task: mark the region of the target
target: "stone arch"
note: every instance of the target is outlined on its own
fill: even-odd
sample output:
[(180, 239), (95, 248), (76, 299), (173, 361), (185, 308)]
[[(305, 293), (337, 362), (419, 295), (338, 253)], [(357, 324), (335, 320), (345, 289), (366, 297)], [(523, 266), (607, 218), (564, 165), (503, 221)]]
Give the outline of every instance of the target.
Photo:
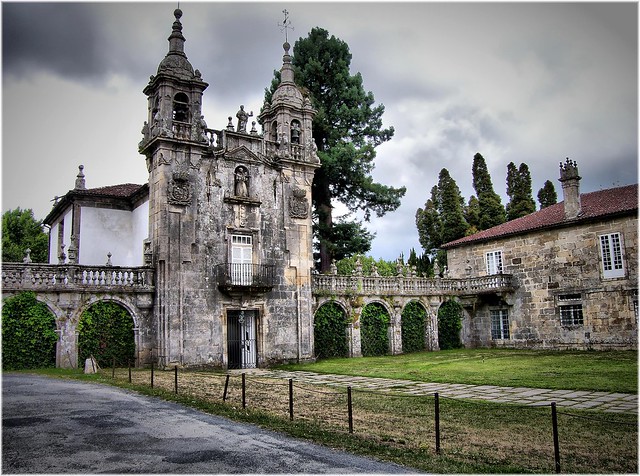
[(348, 311), (344, 304), (335, 300), (326, 300), (318, 306), (314, 314), (314, 345), (315, 355), (317, 358), (338, 357), (347, 357), (349, 353), (350, 342), (349, 335), (350, 320)]
[(404, 305), (401, 315), (401, 331), (402, 353), (422, 351), (426, 349), (428, 344), (427, 322), (428, 316), (427, 307), (418, 299), (411, 299)]
[[(101, 366), (111, 365), (112, 359), (116, 358), (116, 364), (120, 366), (137, 363), (140, 346), (139, 337), (139, 328), (134, 317), (135, 312), (131, 312), (132, 308), (126, 300), (111, 296), (105, 297), (93, 297), (83, 304), (82, 309), (78, 311), (76, 330), (75, 334), (78, 359), (82, 362), (90, 354), (95, 356)], [(117, 308), (109, 307), (99, 308), (101, 304), (114, 304)], [(107, 317), (103, 316), (104, 311), (111, 314)], [(122, 312), (118, 312), (118, 307)]]
[(377, 299), (373, 299), (366, 303), (362, 308), (359, 320), (361, 335), (361, 351), (363, 356), (385, 355), (390, 352), (390, 347), (391, 339), (390, 332), (393, 313), (386, 302)]
[(174, 95), (173, 101), (173, 115), (172, 120), (180, 122), (190, 122), (189, 98), (187, 94), (183, 92), (179, 92)]

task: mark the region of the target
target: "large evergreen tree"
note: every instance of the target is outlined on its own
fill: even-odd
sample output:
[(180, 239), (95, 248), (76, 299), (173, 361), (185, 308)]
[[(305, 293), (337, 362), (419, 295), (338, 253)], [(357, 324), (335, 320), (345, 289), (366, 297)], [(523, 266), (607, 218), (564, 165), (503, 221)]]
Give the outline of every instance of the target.
[(537, 196), (541, 209), (557, 203), (557, 194), (553, 183), (549, 180), (546, 180), (542, 188), (538, 192)]
[(467, 231), (467, 235), (475, 233), (481, 230), (480, 225), (480, 207), (478, 199), (473, 195), (469, 199), (468, 203), (464, 211), (464, 215), (469, 227)]
[[(316, 239), (319, 244), (320, 271), (328, 270), (336, 249), (346, 249), (348, 244), (334, 243), (340, 234), (334, 233), (333, 203), (337, 200), (345, 204), (350, 211), (364, 211), (364, 217), (367, 222), (372, 212), (380, 216), (399, 207), (401, 198), (405, 193), (405, 187), (396, 188), (374, 182), (371, 175), (378, 145), (392, 138), (394, 131), (393, 127), (383, 128), (382, 119), (384, 104), (374, 106), (374, 94), (365, 91), (360, 73), (352, 75), (349, 69), (352, 57), (347, 44), (321, 28), (312, 28), (307, 38), (301, 38), (293, 44), (293, 63), (296, 83), (309, 94), (314, 108), (318, 111), (313, 124), (313, 134), (322, 166), (316, 171), (312, 187), (312, 198), (317, 226), (315, 230)], [(277, 72), (270, 90), (266, 91), (265, 100), (269, 101), (280, 79)], [(361, 246), (358, 250), (346, 251), (344, 256), (363, 251)]]
[(473, 160), (472, 170), (473, 184), (477, 196), (479, 211), (478, 230), (484, 230), (503, 223), (506, 221), (505, 210), (501, 202), (500, 196), (494, 191), (491, 178), (484, 158), (480, 153), (476, 153)]
[(419, 236), (419, 241), (424, 250), (430, 255), (442, 245), (442, 222), (440, 216), (440, 212), (438, 187), (436, 184), (431, 191), (431, 197), (426, 201), (424, 209), (418, 207), (415, 218)]
[(506, 207), (507, 219), (508, 221), (527, 215), (536, 211), (536, 205), (532, 195), (532, 186), (530, 173), (527, 164), (521, 163), (518, 169), (512, 161), (507, 165), (507, 194), (510, 200)]
[(26, 249), (31, 249), (30, 255), (33, 262), (45, 263), (48, 259), (48, 236), (42, 229), (42, 222), (35, 219), (31, 209), (22, 210), (19, 208), (2, 213), (2, 262), (22, 262), (25, 256)]

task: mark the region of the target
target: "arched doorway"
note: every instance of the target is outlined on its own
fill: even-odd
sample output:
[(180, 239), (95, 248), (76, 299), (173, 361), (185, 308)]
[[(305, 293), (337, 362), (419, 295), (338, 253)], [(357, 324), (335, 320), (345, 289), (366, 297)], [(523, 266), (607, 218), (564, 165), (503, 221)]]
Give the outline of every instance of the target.
[(463, 347), (460, 335), (462, 324), (463, 311), (462, 307), (459, 303), (452, 300), (448, 300), (441, 305), (438, 311), (438, 341), (440, 350), (453, 349)]
[(361, 335), (361, 348), (363, 356), (376, 356), (389, 354), (389, 334), (388, 330), (390, 321), (390, 317), (388, 311), (382, 304), (374, 302), (366, 305), (363, 309), (360, 317)]
[(318, 359), (334, 357), (347, 357), (349, 354), (349, 346), (347, 332), (348, 320), (347, 315), (343, 308), (334, 302), (328, 302), (320, 306), (316, 312), (314, 318), (314, 346), (316, 358)]
[(44, 303), (37, 301), (35, 293), (31, 292), (24, 292), (4, 300), (2, 310), (2, 370), (16, 370), (33, 368), (56, 367), (56, 346), (59, 339), (56, 330), (55, 317)]
[(82, 313), (77, 329), (78, 335), (78, 353), (80, 363), (84, 363), (85, 360), (93, 355), (100, 366), (111, 366), (115, 360), (116, 366), (126, 366), (135, 363), (135, 355), (136, 349), (133, 318), (125, 308), (114, 302), (101, 301), (92, 305)]
[(426, 317), (427, 313), (425, 308), (417, 301), (411, 301), (403, 309), (401, 317), (401, 327), (402, 349), (403, 353), (416, 352), (426, 349)]

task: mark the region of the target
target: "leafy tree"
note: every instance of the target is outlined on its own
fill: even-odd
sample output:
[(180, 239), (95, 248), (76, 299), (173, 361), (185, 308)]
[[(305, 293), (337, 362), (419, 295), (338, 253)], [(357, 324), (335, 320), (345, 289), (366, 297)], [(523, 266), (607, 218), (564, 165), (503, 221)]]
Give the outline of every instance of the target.
[(2, 258), (3, 262), (22, 262), (26, 253), (26, 249), (31, 249), (31, 261), (43, 263), (48, 261), (48, 235), (42, 231), (42, 222), (35, 219), (31, 209), (22, 210), (17, 208), (6, 212), (2, 216)]
[(538, 192), (537, 196), (539, 204), (541, 209), (557, 203), (557, 194), (553, 183), (549, 180), (546, 180), (542, 188)]
[(527, 164), (521, 163), (518, 169), (512, 161), (507, 165), (507, 195), (511, 198), (506, 207), (507, 219), (508, 221), (527, 215), (536, 211), (536, 205), (532, 195), (532, 186), (530, 173)]
[(378, 303), (370, 303), (363, 308), (360, 318), (361, 330), (361, 347), (363, 356), (373, 356), (386, 355), (389, 350), (389, 342), (388, 329), (390, 320), (389, 315), (384, 307)]
[(484, 158), (480, 153), (476, 153), (473, 160), (472, 170), (473, 182), (473, 186), (477, 194), (479, 210), (478, 230), (484, 230), (503, 223), (506, 221), (505, 210), (501, 202), (500, 196), (494, 191), (491, 178)]
[(313, 244), (316, 250), (315, 257), (320, 259), (320, 251), (323, 245), (329, 250), (332, 257), (337, 261), (356, 255), (361, 255), (366, 253), (370, 250), (372, 241), (376, 234), (370, 232), (358, 221), (349, 222), (341, 218), (339, 221), (333, 223), (332, 228), (326, 228), (326, 223), (318, 222), (317, 228), (325, 231), (317, 233), (319, 240)]
[(2, 310), (2, 370), (13, 370), (48, 367), (54, 367), (56, 362), (56, 344), (58, 340), (56, 329), (55, 318), (44, 303), (37, 301), (34, 292), (24, 292), (4, 300)]
[(347, 326), (348, 322), (346, 315), (342, 308), (333, 302), (323, 304), (316, 312), (314, 319), (314, 345), (316, 358), (344, 357), (348, 356)]
[[(301, 38), (294, 43), (292, 64), (294, 69), (296, 83), (309, 94), (313, 106), (318, 111), (313, 124), (313, 134), (321, 164), (315, 174), (312, 186), (312, 200), (318, 225), (314, 230), (319, 244), (320, 271), (326, 271), (330, 266), (335, 250), (341, 248), (348, 249), (349, 245), (335, 243), (342, 235), (331, 234), (334, 227), (332, 203), (337, 200), (345, 204), (350, 211), (364, 210), (364, 219), (368, 221), (372, 212), (379, 217), (398, 208), (406, 187), (395, 188), (374, 182), (371, 175), (374, 168), (375, 147), (391, 139), (394, 133), (393, 127), (383, 128), (382, 124), (383, 104), (374, 106), (374, 94), (365, 91), (361, 74), (351, 75), (350, 68), (352, 56), (346, 43), (318, 27), (314, 27), (306, 38)], [(269, 102), (279, 80), (277, 72), (269, 90), (265, 92), (265, 100)], [(361, 252), (362, 248), (350, 251), (344, 255)]]
[(80, 362), (83, 362), (93, 354), (99, 366), (111, 366), (114, 357), (116, 360), (116, 365), (125, 366), (134, 361), (135, 357), (135, 344), (132, 318), (126, 310), (116, 303), (110, 302), (98, 302), (82, 313), (78, 327), (78, 342), (80, 358)]
[(374, 264), (380, 276), (395, 276), (397, 273), (396, 263), (380, 259), (376, 261), (373, 257), (358, 254), (341, 260), (336, 262), (338, 274), (345, 275), (352, 275), (356, 268), (356, 263), (359, 258), (362, 269), (363, 275), (371, 275), (373, 270)]
[(441, 350), (460, 348), (462, 345), (460, 338), (460, 332), (462, 328), (462, 308), (456, 301), (447, 301), (441, 305), (438, 311), (438, 334), (439, 346)]
[(418, 276), (422, 276), (426, 277), (433, 274), (433, 267), (431, 261), (427, 255), (423, 254), (418, 255), (413, 247), (410, 251), (409, 259), (407, 261), (408, 266), (415, 266)]

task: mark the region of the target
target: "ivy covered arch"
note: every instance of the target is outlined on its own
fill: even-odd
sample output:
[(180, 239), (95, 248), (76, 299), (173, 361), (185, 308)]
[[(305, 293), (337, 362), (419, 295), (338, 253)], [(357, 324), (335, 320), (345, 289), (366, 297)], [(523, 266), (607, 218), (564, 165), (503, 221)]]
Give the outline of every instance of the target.
[(314, 346), (316, 358), (320, 359), (334, 357), (348, 357), (349, 353), (349, 345), (347, 331), (349, 321), (347, 312), (341, 305), (334, 301), (330, 301), (322, 304), (315, 313), (314, 318)]
[(59, 340), (58, 336), (55, 317), (46, 304), (37, 300), (35, 292), (23, 292), (4, 300), (2, 310), (2, 370), (13, 370), (48, 367), (55, 367), (56, 361), (56, 346)]
[(459, 348), (463, 347), (460, 335), (462, 327), (463, 308), (459, 303), (453, 300), (444, 301), (438, 310), (438, 343), (441, 350)]
[(426, 324), (427, 312), (424, 306), (418, 301), (410, 301), (403, 309), (401, 317), (401, 327), (402, 349), (403, 353), (422, 351), (426, 348)]
[(385, 305), (379, 302), (371, 302), (363, 307), (360, 317), (361, 341), (361, 350), (363, 356), (373, 356), (386, 355), (389, 351), (389, 334), (388, 330), (390, 323), (390, 315), (388, 310)]
[(80, 363), (93, 355), (100, 366), (111, 366), (115, 357), (116, 366), (124, 366), (135, 362), (136, 346), (134, 328), (134, 319), (128, 310), (120, 303), (113, 301), (97, 301), (82, 312), (77, 328), (78, 336), (78, 352)]

